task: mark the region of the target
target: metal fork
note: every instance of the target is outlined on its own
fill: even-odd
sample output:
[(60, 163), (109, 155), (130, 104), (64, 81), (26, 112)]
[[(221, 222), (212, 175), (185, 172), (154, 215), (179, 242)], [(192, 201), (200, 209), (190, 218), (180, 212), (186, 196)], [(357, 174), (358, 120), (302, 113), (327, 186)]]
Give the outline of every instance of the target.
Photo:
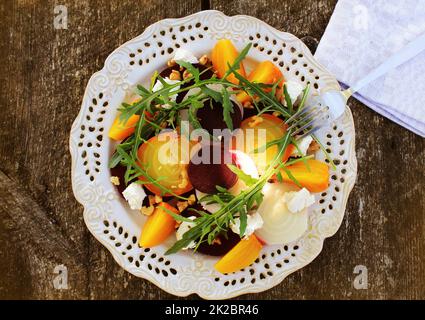
[(289, 126), (289, 130), (294, 130), (291, 136), (299, 138), (312, 134), (321, 128), (327, 126), (338, 118), (344, 113), (348, 99), (356, 92), (378, 78), (416, 56), (425, 49), (425, 33), (424, 33), (397, 52), (377, 67), (351, 87), (343, 91), (337, 90), (330, 90), (310, 99), (303, 108), (290, 117), (286, 122)]

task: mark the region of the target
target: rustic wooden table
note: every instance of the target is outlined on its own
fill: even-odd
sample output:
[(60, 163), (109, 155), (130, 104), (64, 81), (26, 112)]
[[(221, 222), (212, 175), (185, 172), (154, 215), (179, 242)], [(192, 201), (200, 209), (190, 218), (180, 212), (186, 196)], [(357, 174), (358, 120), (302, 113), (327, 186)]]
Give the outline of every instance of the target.
[[(53, 25), (55, 1), (19, 0), (0, 1), (0, 53), (3, 59), (0, 65), (0, 215), (0, 298), (37, 299), (161, 299), (173, 297), (146, 281), (135, 277), (121, 269), (106, 250), (90, 235), (83, 222), (82, 207), (75, 201), (71, 188), (68, 143), (70, 127), (79, 110), (84, 90), (90, 75), (101, 68), (108, 54), (121, 44), (141, 33), (147, 26), (163, 18), (185, 16), (203, 9), (218, 9), (229, 15), (246, 14), (256, 16), (280, 30), (288, 31), (303, 39), (313, 52), (325, 29), (336, 2), (332, 0), (309, 1), (305, 0), (268, 1), (214, 0), (167, 1), (97, 0), (61, 1), (68, 9), (68, 30), (56, 30)], [(323, 251), (313, 263), (290, 276), (279, 285), (261, 294), (248, 295), (241, 298), (278, 299), (372, 299), (425, 298), (425, 173), (425, 140), (373, 112), (354, 99), (349, 104), (353, 112), (357, 134), (356, 140), (359, 169), (357, 183), (349, 200), (345, 218), (339, 232), (325, 242)], [(69, 289), (59, 291), (53, 287), (54, 267), (60, 264), (66, 265), (69, 273)], [(355, 265), (365, 265), (368, 269), (368, 290), (356, 290), (353, 286)]]

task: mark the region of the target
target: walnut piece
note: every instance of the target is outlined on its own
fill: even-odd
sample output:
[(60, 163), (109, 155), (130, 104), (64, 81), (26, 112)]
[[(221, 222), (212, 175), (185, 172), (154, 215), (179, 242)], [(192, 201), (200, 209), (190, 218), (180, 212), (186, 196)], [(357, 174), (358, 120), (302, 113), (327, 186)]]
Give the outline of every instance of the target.
[(192, 76), (192, 74), (187, 70), (186, 69), (183, 73), (183, 79), (186, 79)]
[(169, 77), (170, 80), (181, 80), (181, 75), (179, 71), (177, 70), (172, 70), (172, 71)]
[(314, 140), (313, 140), (307, 150), (307, 154), (312, 154), (319, 150), (320, 149), (320, 145)]
[(154, 196), (155, 203), (161, 203), (163, 199), (162, 198), (161, 196), (157, 195)]
[(253, 116), (252, 118), (253, 120), (248, 123), (249, 127), (253, 128), (254, 127), (261, 123), (262, 121), (263, 123), (263, 118), (262, 118), (258, 116)]
[(251, 102), (252, 101), (247, 101), (243, 103), (243, 107), (247, 109), (253, 109), (254, 107)]
[(141, 211), (142, 214), (148, 216), (149, 216), (153, 213), (154, 209), (154, 206), (150, 205), (152, 206), (146, 207), (147, 206), (142, 206)]
[(196, 198), (194, 194), (191, 194), (188, 199), (188, 203), (189, 205), (193, 205), (196, 201)]
[(178, 201), (177, 203), (177, 207), (179, 211), (179, 212), (183, 212), (189, 205), (187, 201)]
[(219, 238), (215, 238), (212, 242), (212, 244), (214, 244), (221, 245), (222, 243), (220, 239)]
[(172, 67), (176, 65), (176, 61), (172, 59), (168, 61), (167, 64), (168, 67)]
[(208, 55), (204, 55), (199, 59), (199, 63), (202, 65), (206, 65), (207, 64), (209, 60), (207, 56)]
[(119, 177), (115, 176), (111, 176), (110, 179), (111, 183), (116, 186), (119, 186), (120, 184), (120, 182)]

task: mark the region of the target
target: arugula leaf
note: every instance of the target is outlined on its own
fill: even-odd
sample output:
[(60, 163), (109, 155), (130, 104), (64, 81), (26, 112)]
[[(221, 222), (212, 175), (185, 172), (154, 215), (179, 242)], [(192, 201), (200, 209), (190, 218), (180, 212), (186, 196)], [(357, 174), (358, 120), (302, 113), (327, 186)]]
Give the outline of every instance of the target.
[(204, 105), (201, 101), (197, 100), (193, 100), (192, 103), (189, 108), (188, 113), (188, 119), (190, 123), (194, 129), (198, 129), (202, 128), (202, 127), (196, 115), (198, 109), (199, 109), (205, 106)]
[(288, 176), (290, 180), (291, 179), (299, 188), (302, 188), (302, 185), (300, 183), (287, 168), (283, 167), (282, 168)]
[(147, 89), (144, 87), (140, 85), (137, 85), (137, 88), (136, 93), (137, 93), (143, 97), (144, 96), (149, 95), (152, 91)]
[(233, 131), (233, 122), (231, 117), (231, 113), (234, 113), (233, 106), (233, 104), (230, 99), (229, 93), (226, 88), (222, 88), (222, 93), (223, 105), (222, 103), (223, 109), (223, 117), (224, 121), (229, 129)]
[(227, 165), (231, 171), (237, 175), (239, 179), (240, 179), (248, 186), (250, 186), (256, 183), (258, 179), (253, 178), (252, 176), (247, 174), (240, 169), (236, 166), (232, 164), (227, 164)]
[(191, 222), (191, 223), (195, 222), (196, 219), (194, 220), (184, 217), (178, 214), (176, 214), (172, 211), (164, 206), (161, 206), (162, 211), (163, 210), (177, 221), (184, 222)]
[(210, 97), (215, 101), (222, 104), (223, 103), (223, 99), (222, 95), (218, 92), (210, 88), (209, 88), (205, 85), (204, 85), (200, 87), (200, 88), (202, 92), (203, 93)]
[(280, 84), (283, 79), (284, 78), (280, 78), (278, 81), (273, 84), (271, 92), (271, 95), (274, 96), (276, 95), (277, 88)]
[(239, 81), (240, 85), (246, 86), (245, 92), (247, 90), (251, 91), (251, 95), (263, 100), (264, 103), (267, 103), (274, 107), (275, 109), (283, 115), (287, 117), (291, 117), (291, 113), (285, 108), (282, 105), (276, 98), (272, 96), (268, 93), (263, 91), (263, 90), (259, 84), (255, 83), (249, 81), (238, 73), (237, 71), (233, 70), (232, 71), (232, 72)]
[(284, 87), (284, 96), (286, 103), (287, 106), (290, 112), (291, 114), (293, 110), (293, 105), (291, 99), (287, 90), (287, 86), (285, 82)]
[(240, 231), (240, 237), (242, 238), (244, 235), (246, 230), (247, 224), (247, 211), (246, 206), (242, 206), (239, 210), (240, 217), (239, 215), (240, 223), (240, 228), (239, 233)]
[(309, 93), (310, 87), (310, 83), (309, 82), (303, 91), (303, 92), (302, 96), (301, 101), (298, 107), (298, 110), (301, 110), (304, 106)]
[[(159, 75), (160, 74), (156, 71), (155, 71), (151, 78), (150, 85), (150, 91), (151, 93), (156, 82), (157, 78)], [(142, 91), (144, 90), (148, 93), (150, 92), (147, 90), (142, 86), (138, 86), (138, 89)]]
[(249, 44), (245, 46), (236, 59), (235, 59), (233, 64), (232, 65), (228, 64), (229, 68), (223, 77), (225, 80), (234, 70), (236, 71), (240, 69), (240, 64), (242, 61), (247, 55), (252, 45), (252, 43), (249, 43)]
[(276, 173), (276, 175), (278, 182), (283, 182), (283, 178), (281, 172), (280, 171)]

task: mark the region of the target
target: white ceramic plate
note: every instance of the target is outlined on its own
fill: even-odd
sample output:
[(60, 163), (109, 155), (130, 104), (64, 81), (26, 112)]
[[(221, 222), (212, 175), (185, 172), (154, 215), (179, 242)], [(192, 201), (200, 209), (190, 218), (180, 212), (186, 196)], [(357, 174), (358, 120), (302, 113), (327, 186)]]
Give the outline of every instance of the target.
[[(298, 241), (279, 246), (265, 246), (258, 260), (242, 271), (227, 275), (218, 274), (213, 267), (218, 258), (186, 252), (165, 256), (164, 252), (176, 239), (171, 239), (163, 245), (150, 249), (139, 248), (137, 241), (145, 218), (138, 212), (129, 209), (110, 182), (108, 160), (113, 152), (113, 143), (107, 138), (107, 132), (116, 116), (118, 107), (137, 83), (144, 83), (155, 70), (162, 70), (177, 48), (186, 48), (200, 56), (211, 51), (217, 39), (230, 38), (240, 50), (250, 41), (254, 44), (248, 56), (259, 61), (269, 59), (279, 66), (288, 80), (295, 79), (303, 83), (311, 82), (312, 88), (315, 92), (340, 88), (335, 78), (316, 62), (307, 47), (296, 37), (288, 33), (278, 31), (260, 20), (249, 16), (237, 16), (229, 17), (217, 11), (204, 11), (184, 18), (162, 20), (150, 26), (139, 36), (119, 47), (107, 58), (104, 68), (92, 76), (87, 86), (80, 112), (72, 127), (70, 139), (70, 150), (72, 157), (72, 181), (75, 197), (84, 207), (84, 218), (89, 230), (111, 253), (119, 265), (132, 274), (147, 279), (169, 293), (180, 296), (184, 296), (194, 293), (206, 299), (224, 299), (247, 293), (260, 292), (279, 284), (286, 276), (310, 263), (322, 250), (324, 239), (331, 236), (338, 230), (343, 218), (347, 200), (356, 178), (357, 165), (354, 146), (355, 138), (354, 126), (351, 112), (347, 109), (343, 117), (330, 128), (321, 132), (319, 136), (337, 164), (337, 170), (332, 172), (328, 191), (320, 194), (315, 205), (309, 215), (309, 230)], [(318, 159), (325, 159), (321, 153)]]

